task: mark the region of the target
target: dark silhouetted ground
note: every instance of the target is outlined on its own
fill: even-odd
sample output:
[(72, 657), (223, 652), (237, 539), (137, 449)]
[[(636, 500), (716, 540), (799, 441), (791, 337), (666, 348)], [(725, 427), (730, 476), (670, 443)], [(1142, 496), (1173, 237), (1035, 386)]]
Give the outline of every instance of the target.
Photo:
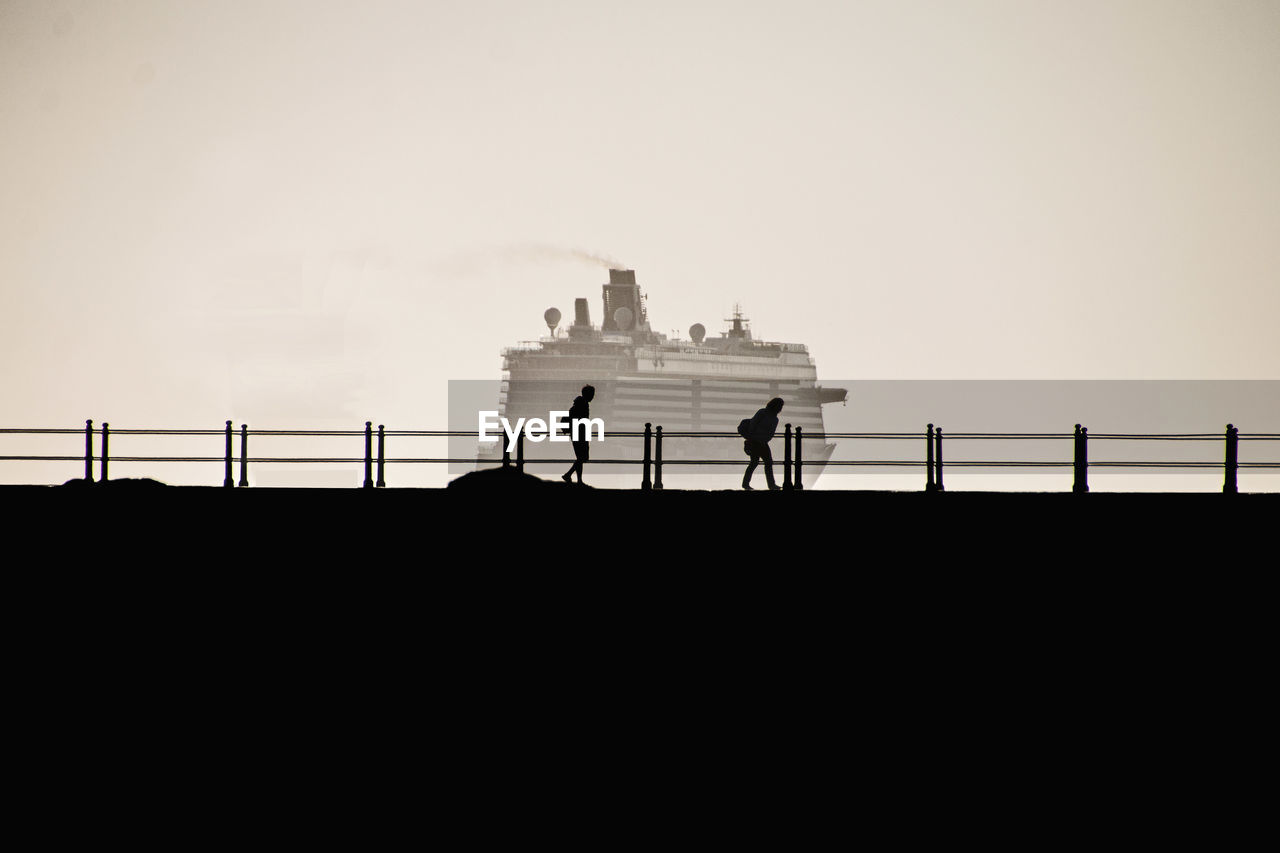
[[(184, 803), (198, 790), (258, 792), (274, 811), (291, 792), (313, 809), (318, 791), (334, 792), (343, 809), (365, 794), (385, 807), (438, 789), (448, 811), (489, 808), (496, 775), (513, 778), (522, 798), (543, 789), (551, 766), (590, 780), (627, 777), (608, 791), (676, 792), (705, 808), (708, 781), (767, 782), (843, 816), (849, 787), (898, 831), (921, 821), (945, 824), (947, 835), (1025, 817), (1037, 832), (1077, 820), (1082, 796), (1130, 813), (1148, 796), (1162, 810), (1191, 791), (1196, 809), (1235, 775), (1219, 756), (1253, 756), (1270, 666), (1275, 534), (1280, 496), (805, 492), (614, 492), (549, 484), (509, 490), (218, 489), (120, 485), (0, 488), (6, 519), (7, 710), (16, 739), (39, 752), (22, 778), (51, 791), (69, 774), (100, 803), (114, 791), (137, 798), (121, 772), (143, 773)], [(929, 814), (921, 815), (920, 789), (938, 791)], [(1037, 816), (1051, 802), (1071, 814)]]
[(1280, 495), (1061, 493), (642, 491), (595, 490), (498, 470), (458, 479), (449, 489), (320, 489), (168, 487), (146, 480), (51, 487), (0, 487), (12, 529), (42, 542), (35, 559), (61, 557), (101, 562), (124, 555), (143, 566), (263, 568), (353, 566), (450, 570), (565, 569), (565, 555), (574, 552), (573, 567), (609, 576), (623, 571), (689, 577), (719, 572), (770, 571), (824, 573), (1007, 569), (1054, 572), (1069, 561), (1082, 570), (1265, 565), (1274, 554), (1274, 526), (1280, 515)]

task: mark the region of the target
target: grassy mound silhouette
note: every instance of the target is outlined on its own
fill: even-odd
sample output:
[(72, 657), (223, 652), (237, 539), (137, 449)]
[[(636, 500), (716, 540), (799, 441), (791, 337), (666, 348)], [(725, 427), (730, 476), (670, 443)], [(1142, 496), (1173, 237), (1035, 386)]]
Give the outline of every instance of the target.
[(446, 487), (451, 490), (464, 491), (492, 491), (496, 492), (517, 491), (535, 491), (572, 489), (576, 490), (589, 487), (568, 484), (559, 480), (546, 480), (530, 474), (520, 472), (514, 467), (500, 467), (468, 473), (453, 480)]

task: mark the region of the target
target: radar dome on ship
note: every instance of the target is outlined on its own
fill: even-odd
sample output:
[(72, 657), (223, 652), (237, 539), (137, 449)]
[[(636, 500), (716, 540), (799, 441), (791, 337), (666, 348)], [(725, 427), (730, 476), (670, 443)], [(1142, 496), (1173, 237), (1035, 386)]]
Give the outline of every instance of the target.
[(689, 334), (694, 343), (701, 344), (705, 337), (706, 333), (705, 327), (700, 323), (695, 323), (689, 330)]

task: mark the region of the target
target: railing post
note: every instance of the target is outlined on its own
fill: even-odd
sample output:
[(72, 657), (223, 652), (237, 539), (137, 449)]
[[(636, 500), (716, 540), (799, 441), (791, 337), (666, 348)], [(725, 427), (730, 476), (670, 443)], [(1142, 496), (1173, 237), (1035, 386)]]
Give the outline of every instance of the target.
[(365, 442), (364, 473), (363, 488), (373, 488), (372, 469), (372, 425), (371, 421), (366, 421), (365, 430)]
[(247, 475), (247, 461), (248, 457), (247, 450), (247, 424), (241, 424), (241, 430), (240, 451), (241, 449), (240, 464), (239, 487), (244, 488), (249, 486)]
[(643, 470), (641, 490), (651, 490), (651, 424), (646, 422), (645, 426), (643, 444)]
[(1081, 427), (1081, 446), (1082, 450), (1081, 459), (1081, 476), (1084, 493), (1089, 491), (1088, 480), (1087, 481), (1089, 463), (1088, 458), (1088, 432), (1087, 427)]
[(518, 473), (523, 473), (524, 469), (524, 430), (522, 429), (517, 436), (517, 450), (516, 469)]
[(937, 486), (934, 479), (934, 427), (932, 423), (927, 424), (926, 439), (926, 478), (925, 491), (928, 493), (937, 492)]
[(802, 471), (802, 427), (796, 425), (795, 432), (794, 473), (794, 490), (803, 490)]
[(225, 454), (224, 459), (225, 465), (224, 488), (233, 488), (235, 484), (233, 476), (233, 427), (231, 419), (225, 422)]
[(85, 435), (85, 481), (91, 483), (93, 480), (92, 468), (93, 456), (93, 429), (92, 420), (86, 420)]
[(935, 469), (936, 491), (940, 492), (944, 491), (943, 474), (943, 432), (941, 427), (935, 427), (934, 431), (935, 453)]
[(384, 425), (380, 424), (378, 428), (378, 446), (377, 475), (376, 488), (386, 488), (385, 475), (385, 442)]
[(1078, 423), (1074, 425), (1073, 440), (1073, 479), (1072, 492), (1077, 493), (1082, 491), (1081, 486), (1081, 448), (1080, 435), (1081, 425)]
[(1229, 423), (1226, 427), (1225, 444), (1224, 477), (1223, 493), (1238, 493), (1237, 477), (1238, 461), (1238, 429)]
[(100, 462), (100, 481), (105, 483), (108, 479), (108, 459), (109, 455), (108, 450), (109, 428), (109, 424), (104, 422), (102, 425), (102, 450)]
[(660, 425), (655, 428), (654, 461), (654, 478), (652, 486), (653, 490), (663, 490), (662, 477), (662, 438), (663, 430)]
[(1087, 429), (1076, 423), (1074, 437), (1074, 474), (1073, 493), (1087, 493), (1089, 489), (1087, 481), (1088, 456), (1087, 451)]
[(1080, 424), (1074, 424), (1073, 441), (1073, 456), (1072, 460), (1073, 472), (1073, 479), (1072, 492), (1079, 492), (1080, 464)]
[(792, 478), (792, 426), (789, 422), (785, 427), (784, 456), (784, 477), (783, 490), (794, 490)]

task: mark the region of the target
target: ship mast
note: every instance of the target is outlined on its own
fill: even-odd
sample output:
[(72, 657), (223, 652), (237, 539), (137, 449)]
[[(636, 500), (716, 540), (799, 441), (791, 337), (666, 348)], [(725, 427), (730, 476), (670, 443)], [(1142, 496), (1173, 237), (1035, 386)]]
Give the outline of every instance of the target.
[(726, 318), (724, 322), (731, 322), (732, 326), (728, 333), (728, 337), (733, 338), (750, 338), (750, 332), (744, 325), (750, 321), (743, 316), (740, 303), (734, 303), (733, 316), (730, 318)]

